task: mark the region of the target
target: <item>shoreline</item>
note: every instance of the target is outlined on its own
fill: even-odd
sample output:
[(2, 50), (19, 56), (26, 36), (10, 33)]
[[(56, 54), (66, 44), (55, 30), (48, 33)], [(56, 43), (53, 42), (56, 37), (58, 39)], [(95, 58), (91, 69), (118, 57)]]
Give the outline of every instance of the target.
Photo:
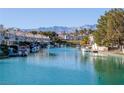
[(9, 58), (9, 56), (0, 56), (0, 59)]
[(106, 51), (102, 52), (98, 51), (98, 55), (100, 53), (101, 54), (105, 54), (103, 55), (110, 56), (108, 55), (112, 56), (116, 56), (121, 57), (119, 56), (124, 56), (124, 53), (120, 52), (122, 53), (115, 51), (117, 52), (111, 51)]
[[(120, 51), (97, 51), (99, 52), (95, 54), (98, 54), (100, 56), (114, 56), (121, 57), (119, 56), (124, 57), (124, 53), (123, 53)], [(10, 57), (6, 55), (4, 56), (0, 56), (0, 59), (8, 58)]]

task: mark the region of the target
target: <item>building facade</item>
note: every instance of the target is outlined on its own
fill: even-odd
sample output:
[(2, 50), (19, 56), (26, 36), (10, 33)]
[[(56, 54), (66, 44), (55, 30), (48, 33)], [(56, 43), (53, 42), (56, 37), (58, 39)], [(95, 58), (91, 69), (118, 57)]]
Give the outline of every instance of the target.
[(33, 34), (30, 32), (26, 32), (19, 30), (21, 29), (15, 28), (10, 28), (4, 29), (2, 25), (0, 25), (0, 44), (12, 45), (18, 42), (50, 42), (50, 38), (46, 36), (38, 34)]

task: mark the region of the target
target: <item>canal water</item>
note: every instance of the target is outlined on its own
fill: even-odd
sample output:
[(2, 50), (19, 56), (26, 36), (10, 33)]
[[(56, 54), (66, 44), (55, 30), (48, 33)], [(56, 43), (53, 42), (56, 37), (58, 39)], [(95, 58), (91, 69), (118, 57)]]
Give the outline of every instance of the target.
[(97, 55), (89, 53), (84, 53), (82, 54), (80, 50), (75, 48), (53, 48), (49, 49), (44, 49), (39, 52), (40, 53), (30, 54), (29, 56), (25, 57), (15, 57), (4, 59), (0, 59), (0, 84), (9, 85), (7, 84), (24, 85), (40, 85), (57, 85), (55, 84), (64, 85), (72, 85), (74, 84), (83, 85), (106, 84), (124, 84), (124, 59), (122, 56), (108, 55)]

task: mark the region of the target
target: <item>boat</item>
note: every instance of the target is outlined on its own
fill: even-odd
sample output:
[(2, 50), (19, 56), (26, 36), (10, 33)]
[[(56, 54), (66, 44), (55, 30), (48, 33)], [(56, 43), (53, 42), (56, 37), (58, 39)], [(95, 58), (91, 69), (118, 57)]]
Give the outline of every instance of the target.
[(30, 50), (29, 46), (19, 46), (18, 53), (19, 56), (28, 56), (30, 52)]
[(40, 46), (35, 44), (32, 44), (30, 47), (30, 51), (31, 53), (35, 53), (39, 51), (40, 50)]
[(8, 47), (8, 56), (10, 57), (14, 57), (18, 56), (18, 46), (16, 45), (12, 45)]
[(54, 48), (55, 46), (50, 44), (46, 47), (49, 48)]

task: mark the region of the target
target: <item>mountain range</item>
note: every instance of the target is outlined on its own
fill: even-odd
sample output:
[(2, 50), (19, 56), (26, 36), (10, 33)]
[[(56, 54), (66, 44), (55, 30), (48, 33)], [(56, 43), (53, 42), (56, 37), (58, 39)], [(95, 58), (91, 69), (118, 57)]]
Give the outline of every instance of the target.
[(86, 28), (87, 29), (96, 29), (96, 24), (92, 25), (85, 25), (77, 27), (72, 27), (60, 26), (46, 27), (41, 27), (33, 29), (21, 29), (24, 31), (28, 31), (26, 32), (33, 31), (49, 31), (62, 32), (74, 32), (76, 29), (79, 30)]

